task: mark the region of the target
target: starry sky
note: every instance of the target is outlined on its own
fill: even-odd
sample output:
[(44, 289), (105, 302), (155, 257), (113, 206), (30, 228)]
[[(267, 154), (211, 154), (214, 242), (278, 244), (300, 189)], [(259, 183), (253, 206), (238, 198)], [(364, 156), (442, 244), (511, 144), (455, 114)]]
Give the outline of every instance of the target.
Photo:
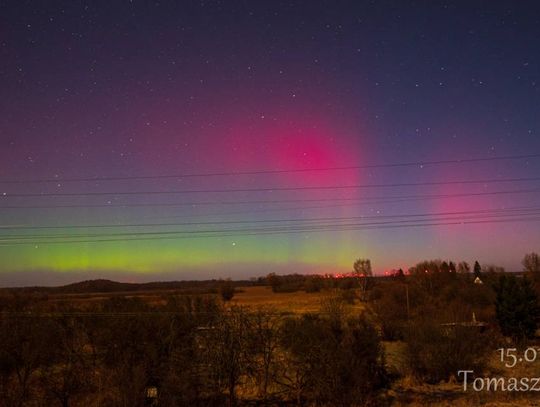
[(0, 285), (59, 284), (90, 278), (142, 281), (170, 279), (245, 278), (275, 273), (337, 273), (350, 271), (356, 257), (370, 257), (376, 273), (408, 267), (423, 259), (440, 258), (499, 265), (518, 271), (524, 253), (540, 250), (540, 103), (540, 8), (534, 1), (198, 1), (133, 1), (4, 1), (0, 5)]

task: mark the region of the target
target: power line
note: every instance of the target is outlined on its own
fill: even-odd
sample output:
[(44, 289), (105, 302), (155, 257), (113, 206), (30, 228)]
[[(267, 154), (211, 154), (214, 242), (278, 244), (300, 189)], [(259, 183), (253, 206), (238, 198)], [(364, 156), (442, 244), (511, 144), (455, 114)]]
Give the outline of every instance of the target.
[(204, 217), (231, 215), (242, 215), (254, 213), (284, 211), (293, 210), (319, 209), (337, 207), (394, 203), (406, 202), (420, 200), (446, 199), (449, 198), (487, 196), (540, 193), (540, 188), (537, 189), (503, 190), (488, 192), (481, 192), (450, 194), (397, 195), (355, 198), (337, 198), (303, 199), (263, 200), (229, 201), (210, 201), (167, 203), (139, 203), (112, 204), (62, 205), (0, 206), (0, 210), (8, 209), (13, 210), (42, 209), (61, 209), (98, 208), (103, 209), (141, 207), (168, 207), (201, 206), (263, 204), (275, 204), (313, 202), (354, 202), (354, 203), (317, 206), (303, 206), (269, 209), (229, 212), (211, 213), (164, 217), (161, 218)]
[[(79, 240), (47, 241), (26, 241), (4, 242), (0, 241), (0, 247), (20, 245), (38, 245), (61, 244), (86, 243), (121, 242), (180, 239), (209, 238), (276, 235), (306, 233), (314, 233), (340, 231), (353, 231), (387, 229), (440, 226), (499, 223), (504, 223), (540, 221), (540, 216), (528, 217), (523, 216), (509, 219), (484, 219), (478, 220), (473, 218), (464, 220), (463, 218), (447, 218), (451, 221), (433, 220), (427, 220), (421, 223), (402, 223), (408, 221), (394, 222), (383, 222), (368, 224), (348, 224), (324, 225), (305, 227), (299, 227), (279, 229), (278, 230), (269, 228), (265, 229), (235, 229), (219, 231), (199, 231), (179, 232), (147, 232), (132, 234), (136, 236), (146, 235), (143, 237), (133, 237)], [(182, 233), (185, 235), (179, 235), (172, 236), (173, 233)], [(151, 236), (145, 237), (149, 234), (157, 234), (157, 236)]]
[[(422, 200), (463, 197), (470, 197), (488, 195), (497, 195), (517, 193), (529, 193), (534, 192), (539, 193), (540, 189), (534, 190), (496, 191), (495, 192), (473, 193), (425, 195), (410, 196), (398, 199), (394, 198), (380, 199), (362, 202), (363, 198), (343, 198), (344, 202), (356, 202), (354, 203), (347, 203), (327, 205), (309, 206), (303, 206), (254, 210), (248, 210), (232, 212), (226, 212), (183, 215), (177, 215), (154, 217), (144, 217), (152, 219), (174, 219), (183, 218), (206, 217), (224, 216), (233, 215), (242, 215), (256, 213), (280, 212), (301, 210), (318, 209), (333, 208), (354, 207), (362, 205), (385, 204), (390, 204)], [(342, 199), (338, 198), (333, 199), (331, 198), (323, 201), (341, 201)]]
[(200, 236), (163, 236), (135, 238), (119, 238), (107, 239), (60, 241), (40, 241), (28, 242), (0, 243), (0, 247), (16, 246), (21, 245), (29, 245), (36, 246), (40, 245), (59, 244), (90, 243), (120, 242), (141, 241), (164, 240), (192, 239), (199, 238), (212, 238), (235, 237), (256, 236), (279, 235), (306, 233), (314, 233), (344, 231), (355, 231), (381, 229), (391, 229), (423, 227), (461, 225), (478, 224), (523, 222), (540, 221), (540, 216), (533, 218), (525, 218), (498, 220), (466, 221), (431, 223), (400, 225), (386, 225), (374, 227), (338, 228), (332, 228), (317, 230), (274, 231), (265, 232), (247, 233), (220, 234)]
[(0, 180), (0, 184), (18, 184), (41, 183), (66, 182), (88, 182), (111, 181), (139, 180), (162, 179), (188, 178), (201, 177), (226, 176), (255, 175), (291, 173), (316, 172), (346, 170), (386, 168), (437, 165), (458, 164), (480, 162), (484, 162), (536, 158), (540, 157), (540, 153), (536, 154), (516, 155), (462, 159), (408, 162), (383, 164), (354, 165), (333, 167), (315, 168), (289, 169), (265, 170), (237, 171), (173, 174), (148, 175), (132, 176), (84, 177), (62, 178), (58, 177), (22, 180)]
[(156, 227), (185, 226), (198, 226), (240, 224), (267, 223), (321, 222), (332, 221), (348, 221), (353, 220), (376, 219), (413, 218), (436, 216), (484, 214), (512, 212), (531, 212), (540, 211), (540, 207), (528, 206), (526, 207), (515, 207), (496, 209), (483, 209), (464, 211), (425, 213), (382, 215), (368, 215), (344, 217), (324, 217), (308, 218), (286, 219), (267, 219), (247, 220), (225, 221), (184, 222), (150, 223), (99, 224), (65, 225), (39, 226), (19, 226), (2, 226), (0, 230), (16, 230), (71, 229), (106, 228)]
[(341, 190), (352, 189), (381, 188), (419, 186), (451, 185), (464, 184), (478, 184), (501, 183), (539, 181), (540, 177), (524, 177), (520, 178), (493, 179), (468, 180), (440, 181), (433, 181), (402, 183), (374, 184), (338, 185), (315, 186), (281, 187), (247, 188), (231, 189), (182, 190), (170, 191), (126, 191), (94, 192), (85, 192), (63, 193), (56, 192), (52, 193), (32, 193), (4, 194), (1, 198), (22, 197), (51, 197), (74, 196), (135, 195), (161, 195), (184, 194), (209, 193), (227, 193), (250, 192), (300, 191), (311, 190)]
[(0, 238), (0, 242), (18, 241), (22, 241), (42, 238), (53, 239), (71, 239), (88, 238), (111, 237), (149, 236), (170, 235), (200, 235), (230, 233), (243, 232), (255, 233), (262, 232), (274, 232), (295, 230), (307, 232), (336, 227), (343, 227), (343, 230), (349, 230), (349, 228), (375, 226), (393, 224), (397, 225), (418, 222), (427, 222), (453, 220), (462, 220), (491, 218), (518, 217), (522, 217), (526, 215), (540, 215), (539, 210), (529, 213), (503, 214), (495, 214), (480, 216), (451, 216), (428, 219), (399, 220), (376, 222), (348, 224), (344, 223), (293, 225), (278, 226), (274, 225), (266, 227), (252, 228), (243, 228), (208, 230), (163, 231), (139, 232), (90, 233), (79, 234), (49, 235), (11, 235)]

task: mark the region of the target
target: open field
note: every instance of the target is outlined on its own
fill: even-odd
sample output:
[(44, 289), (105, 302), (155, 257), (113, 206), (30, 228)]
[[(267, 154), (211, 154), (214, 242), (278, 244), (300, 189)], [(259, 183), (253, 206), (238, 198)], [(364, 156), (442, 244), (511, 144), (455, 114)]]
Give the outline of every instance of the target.
[[(333, 295), (332, 291), (324, 291), (312, 293), (307, 293), (303, 291), (279, 293), (272, 292), (271, 287), (265, 286), (255, 286), (253, 287), (244, 287), (237, 293), (231, 301), (231, 304), (255, 308), (261, 306), (270, 307), (281, 313), (304, 313), (321, 311), (321, 303)], [(351, 312), (361, 311), (365, 308), (356, 300), (355, 304), (349, 307)]]
[[(316, 312), (320, 311), (322, 302), (339, 293), (329, 290), (323, 290), (319, 292), (309, 293), (302, 291), (274, 293), (270, 286), (246, 286), (237, 288), (235, 294), (229, 305), (253, 308), (262, 307), (268, 307), (273, 309), (278, 313), (286, 314)], [(138, 298), (151, 305), (162, 305), (169, 296), (193, 295), (191, 291), (187, 293), (183, 290), (173, 289), (156, 289), (140, 291), (125, 291), (82, 293), (49, 294), (46, 300), (52, 303), (64, 303), (71, 304), (77, 307), (84, 308), (90, 304), (97, 304), (112, 298)], [(356, 299), (353, 305), (349, 305), (346, 309), (352, 313), (361, 311), (366, 308)], [(200, 295), (218, 297), (218, 293), (204, 293)]]

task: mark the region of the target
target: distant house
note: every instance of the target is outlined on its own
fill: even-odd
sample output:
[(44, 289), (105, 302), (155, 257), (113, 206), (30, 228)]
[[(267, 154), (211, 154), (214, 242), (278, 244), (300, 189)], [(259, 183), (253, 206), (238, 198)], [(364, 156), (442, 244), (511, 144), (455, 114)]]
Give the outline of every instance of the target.
[(148, 385), (145, 389), (145, 406), (157, 406), (158, 404), (158, 387), (152, 384), (153, 385)]
[(483, 284), (483, 281), (479, 278), (481, 277), (476, 277), (474, 281), (474, 284)]

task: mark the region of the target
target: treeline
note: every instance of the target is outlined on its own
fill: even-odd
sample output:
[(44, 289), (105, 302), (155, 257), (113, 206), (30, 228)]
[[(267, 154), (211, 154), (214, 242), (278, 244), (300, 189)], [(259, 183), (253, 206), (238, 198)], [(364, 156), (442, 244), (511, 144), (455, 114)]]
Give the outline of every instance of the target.
[(261, 285), (267, 285), (271, 287), (273, 292), (280, 293), (303, 291), (310, 293), (339, 288), (345, 290), (359, 288), (361, 285), (357, 277), (350, 276), (344, 277), (335, 277), (331, 275), (304, 275), (298, 274), (282, 275), (278, 275), (271, 273), (265, 277), (261, 277), (256, 280), (256, 284)]
[(376, 327), (364, 317), (345, 314), (339, 300), (329, 300), (320, 313), (285, 318), (266, 308), (249, 312), (239, 307), (225, 307), (215, 297), (169, 296), (161, 307), (151, 306), (136, 298), (113, 298), (82, 312), (76, 309), (43, 309), (41, 303), (22, 296), (3, 303), (0, 322), (0, 390), (2, 406), (140, 406), (149, 405), (172, 406), (299, 405), (367, 405), (379, 399), (379, 393), (386, 383), (382, 345)]

